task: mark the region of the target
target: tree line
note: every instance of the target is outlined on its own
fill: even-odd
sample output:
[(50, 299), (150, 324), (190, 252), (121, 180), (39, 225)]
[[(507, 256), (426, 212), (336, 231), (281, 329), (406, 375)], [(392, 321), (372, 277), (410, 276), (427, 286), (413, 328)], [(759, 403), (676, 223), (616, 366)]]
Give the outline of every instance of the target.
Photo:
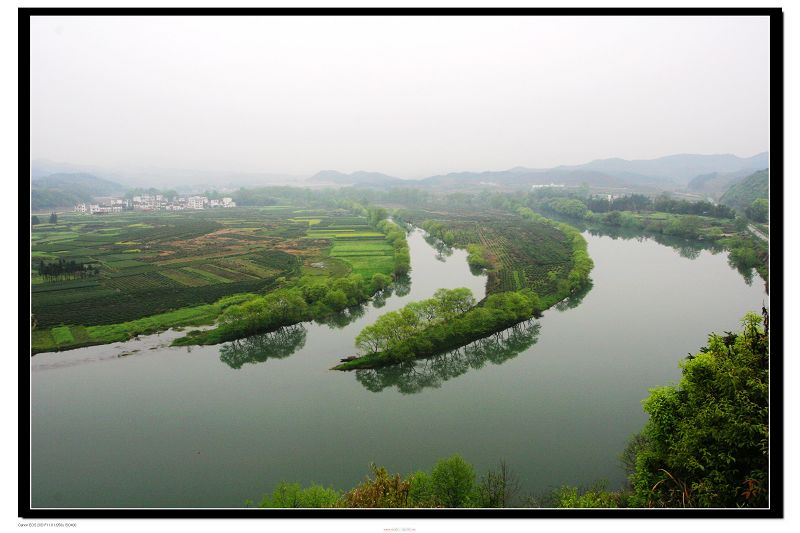
[[(347, 491), (342, 491), (316, 484), (304, 488), (298, 483), (280, 482), (271, 494), (264, 495), (257, 507), (264, 508), (497, 508), (510, 506), (515, 503), (520, 490), (519, 480), (505, 461), (500, 461), (498, 466), (478, 478), (474, 466), (457, 453), (449, 457), (438, 461), (430, 471), (418, 470), (405, 477), (398, 473), (390, 474), (386, 468), (370, 464), (371, 475), (358, 485)], [(246, 501), (247, 506), (253, 505), (253, 501)]]
[(463, 346), (524, 321), (542, 310), (539, 297), (530, 289), (492, 294), (477, 304), (470, 290), (465, 288), (451, 289), (439, 289), (431, 299), (410, 303), (399, 310), (382, 315), (376, 322), (364, 328), (356, 338), (356, 346), (363, 356), (339, 364), (335, 369), (346, 370), (361, 368), (374, 368), (438, 354)]
[(62, 258), (57, 261), (48, 263), (42, 260), (38, 263), (37, 270), (38, 274), (48, 281), (75, 279), (84, 279), (89, 276), (97, 276), (99, 273), (99, 269), (96, 265), (89, 263), (78, 263), (74, 260), (66, 261)]

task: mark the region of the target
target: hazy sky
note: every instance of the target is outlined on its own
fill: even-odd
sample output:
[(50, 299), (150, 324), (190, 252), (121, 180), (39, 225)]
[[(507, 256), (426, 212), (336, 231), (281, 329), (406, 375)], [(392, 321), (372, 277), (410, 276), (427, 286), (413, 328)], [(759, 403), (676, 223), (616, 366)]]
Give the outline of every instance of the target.
[(651, 158), (674, 153), (731, 153), (748, 157), (769, 148), (769, 27), (768, 18), (730, 17), (619, 17), (434, 17), (430, 18), (322, 17), (229, 17), (33, 18), (31, 25), (31, 156), (65, 162), (118, 168), (149, 166), (309, 175), (321, 169), (372, 170), (409, 178), (455, 171), (577, 164), (604, 157)]

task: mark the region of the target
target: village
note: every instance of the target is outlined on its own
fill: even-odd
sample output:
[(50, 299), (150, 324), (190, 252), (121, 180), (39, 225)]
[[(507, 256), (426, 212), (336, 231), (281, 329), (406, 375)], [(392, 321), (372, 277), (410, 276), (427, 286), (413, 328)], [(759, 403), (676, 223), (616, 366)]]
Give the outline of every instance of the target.
[(156, 211), (160, 210), (177, 211), (189, 209), (193, 210), (217, 208), (231, 208), (237, 206), (231, 197), (224, 197), (220, 199), (210, 199), (206, 196), (176, 196), (169, 198), (161, 194), (146, 194), (144, 195), (136, 195), (129, 199), (116, 197), (97, 198), (97, 203), (83, 203), (75, 205), (74, 212), (90, 214), (107, 214), (133, 210), (142, 211)]

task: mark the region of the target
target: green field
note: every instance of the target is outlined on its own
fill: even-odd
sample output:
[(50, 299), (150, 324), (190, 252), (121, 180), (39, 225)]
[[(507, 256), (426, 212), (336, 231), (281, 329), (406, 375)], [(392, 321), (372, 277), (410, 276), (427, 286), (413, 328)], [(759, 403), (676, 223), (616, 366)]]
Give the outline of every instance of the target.
[[(244, 208), (190, 212), (133, 212), (107, 216), (61, 214), (58, 224), (38, 224), (32, 228), (31, 255), (32, 310), (36, 326), (33, 332), (33, 352), (122, 340), (138, 334), (180, 324), (213, 321), (220, 311), (216, 303), (231, 295), (264, 293), (278, 286), (285, 286), (301, 276), (343, 277), (355, 272), (369, 279), (376, 272), (390, 274), (393, 269), (393, 248), (365, 219), (340, 209), (305, 209), (275, 206), (268, 208)], [(39, 262), (52, 263), (60, 259), (91, 265), (97, 274), (49, 279), (38, 274)]]
[(341, 260), (349, 266), (352, 272), (362, 275), (365, 279), (369, 279), (376, 273), (391, 273), (394, 265), (394, 249), (385, 239), (383, 234), (375, 231), (367, 225), (366, 220), (359, 224), (352, 219), (346, 219), (338, 223), (330, 220), (320, 221), (313, 230), (309, 230), (307, 234), (308, 238), (324, 238), (333, 240), (333, 245), (329, 253), (330, 257)]

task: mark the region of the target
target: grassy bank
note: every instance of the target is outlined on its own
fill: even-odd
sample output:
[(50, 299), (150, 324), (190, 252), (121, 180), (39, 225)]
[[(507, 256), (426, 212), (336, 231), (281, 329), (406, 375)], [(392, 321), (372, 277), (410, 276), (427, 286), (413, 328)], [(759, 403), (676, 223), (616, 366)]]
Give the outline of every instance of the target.
[(208, 325), (213, 324), (228, 306), (239, 304), (253, 297), (250, 293), (225, 297), (216, 303), (184, 308), (143, 318), (116, 324), (88, 326), (65, 325), (47, 329), (36, 329), (32, 330), (31, 354), (46, 352), (57, 351), (130, 340), (140, 335), (152, 334), (175, 327)]

